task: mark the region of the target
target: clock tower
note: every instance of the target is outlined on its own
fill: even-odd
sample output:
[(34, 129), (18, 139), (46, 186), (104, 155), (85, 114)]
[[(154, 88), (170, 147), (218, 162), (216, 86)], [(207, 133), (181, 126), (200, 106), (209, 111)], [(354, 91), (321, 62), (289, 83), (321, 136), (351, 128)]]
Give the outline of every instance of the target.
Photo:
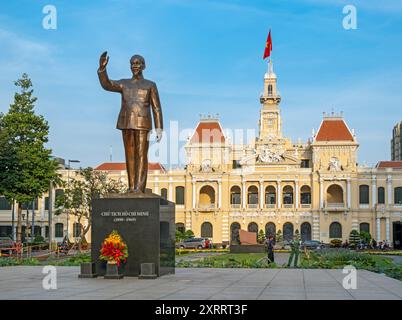
[(276, 75), (273, 71), (273, 67), (272, 60), (269, 60), (268, 71), (264, 77), (264, 91), (260, 98), (260, 103), (263, 105), (260, 111), (259, 130), (259, 137), (258, 139), (260, 142), (265, 141), (278, 140), (282, 138), (281, 129), (281, 121), (279, 104), (281, 100), (281, 98), (277, 89), (277, 79)]

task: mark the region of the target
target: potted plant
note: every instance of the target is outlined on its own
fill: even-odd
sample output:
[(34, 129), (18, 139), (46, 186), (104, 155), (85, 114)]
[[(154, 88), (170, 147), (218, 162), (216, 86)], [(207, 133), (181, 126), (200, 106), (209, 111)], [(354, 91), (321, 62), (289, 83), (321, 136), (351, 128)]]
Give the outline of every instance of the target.
[(119, 234), (116, 230), (113, 230), (111, 234), (103, 241), (102, 246), (100, 252), (100, 260), (108, 261), (107, 262), (105, 279), (120, 279), (124, 276), (118, 273), (118, 268), (121, 264), (126, 262), (128, 255), (128, 247)]

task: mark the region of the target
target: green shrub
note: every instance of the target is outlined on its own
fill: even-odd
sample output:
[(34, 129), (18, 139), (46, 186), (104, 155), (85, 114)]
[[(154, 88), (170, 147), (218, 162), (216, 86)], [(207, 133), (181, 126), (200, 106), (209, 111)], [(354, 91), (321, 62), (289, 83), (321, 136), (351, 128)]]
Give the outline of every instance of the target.
[(61, 266), (80, 266), (81, 263), (90, 262), (91, 262), (91, 256), (88, 254), (79, 254), (65, 260), (59, 261), (56, 260), (52, 261), (48, 261), (48, 264), (52, 265)]
[(360, 236), (358, 231), (356, 230), (352, 230), (349, 235), (349, 247), (351, 248), (355, 248), (360, 241)]
[(370, 244), (371, 240), (371, 236), (370, 233), (363, 231), (359, 234), (361, 240), (366, 244)]
[(264, 243), (266, 237), (265, 236), (265, 232), (261, 229), (258, 234), (257, 240), (259, 241), (257, 242), (261, 244)]
[(363, 269), (374, 272), (387, 274), (386, 275), (397, 279), (402, 280), (402, 263), (397, 264), (393, 263), (392, 259), (375, 256), (367, 254), (358, 253), (353, 251), (345, 250), (339, 249), (341, 250), (334, 250), (319, 252), (315, 252), (311, 251), (308, 256), (302, 255), (300, 266), (303, 268), (312, 268), (333, 269), (342, 268), (348, 265), (352, 265), (358, 269)]
[(0, 267), (15, 266), (25, 265), (26, 266), (39, 265), (39, 261), (37, 259), (33, 258), (19, 259), (12, 257), (1, 257), (0, 260)]
[(338, 239), (332, 239), (330, 242), (330, 246), (334, 248), (338, 248), (341, 247), (342, 243), (342, 240)]

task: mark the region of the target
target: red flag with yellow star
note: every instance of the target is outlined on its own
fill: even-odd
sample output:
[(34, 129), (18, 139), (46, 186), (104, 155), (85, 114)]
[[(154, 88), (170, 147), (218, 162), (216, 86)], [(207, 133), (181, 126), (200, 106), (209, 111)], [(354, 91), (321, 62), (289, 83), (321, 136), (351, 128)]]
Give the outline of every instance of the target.
[(270, 30), (267, 38), (264, 54), (263, 59), (265, 59), (270, 56), (272, 49), (272, 45), (271, 30)]

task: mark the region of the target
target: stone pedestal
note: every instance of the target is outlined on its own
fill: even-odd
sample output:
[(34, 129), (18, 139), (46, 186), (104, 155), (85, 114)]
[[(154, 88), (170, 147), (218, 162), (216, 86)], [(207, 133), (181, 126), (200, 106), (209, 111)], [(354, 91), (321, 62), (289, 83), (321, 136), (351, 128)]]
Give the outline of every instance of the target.
[(150, 193), (142, 194), (118, 194), (94, 200), (93, 203), (91, 237), (92, 241), (91, 246), (92, 261), (96, 263), (96, 273), (99, 275), (105, 275), (106, 271), (106, 262), (99, 260), (100, 251), (103, 240), (114, 230), (118, 231), (122, 238), (128, 247), (128, 257), (127, 262), (122, 264), (118, 269), (118, 273), (127, 276), (139, 276), (141, 273), (141, 264), (146, 263), (152, 263), (155, 267), (155, 275), (160, 276), (165, 274), (174, 273), (175, 253), (175, 208), (174, 203), (164, 200), (158, 195)]
[(81, 271), (78, 277), (81, 278), (97, 278), (96, 269), (95, 263), (89, 262), (85, 262), (87, 263), (81, 263), (80, 268)]
[(141, 274), (139, 275), (139, 279), (156, 279), (157, 277), (155, 270), (155, 265), (152, 263), (142, 263), (141, 266)]
[(123, 275), (119, 273), (119, 269), (117, 265), (118, 264), (113, 264), (107, 263), (106, 266), (106, 272), (104, 276), (105, 279), (122, 279), (123, 277)]

